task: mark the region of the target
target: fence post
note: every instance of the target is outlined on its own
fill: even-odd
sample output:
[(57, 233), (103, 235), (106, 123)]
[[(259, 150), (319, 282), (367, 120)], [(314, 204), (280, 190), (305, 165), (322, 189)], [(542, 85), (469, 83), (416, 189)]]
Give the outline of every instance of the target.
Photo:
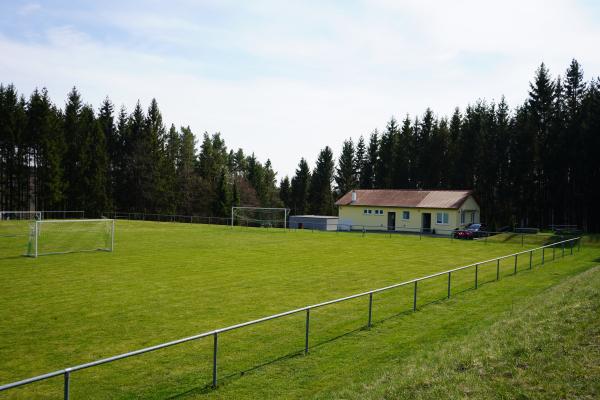
[(304, 354), (307, 355), (309, 351), (309, 334), (310, 314), (310, 308), (306, 308), (306, 315), (305, 334), (305, 343)]
[(529, 264), (529, 269), (532, 269), (532, 264), (533, 250), (530, 251)]
[(570, 255), (573, 255), (573, 246), (574, 244), (572, 240), (570, 243)]
[(517, 273), (518, 258), (518, 254), (515, 254), (514, 271), (515, 276)]
[(369, 293), (369, 301), (368, 320), (368, 328), (370, 328), (372, 324), (372, 309), (373, 293)]
[(545, 261), (545, 247), (542, 247), (542, 259), (541, 264), (543, 265)]
[(498, 281), (500, 277), (500, 258), (498, 258), (497, 261), (497, 268), (496, 281)]
[(69, 400), (70, 396), (70, 376), (71, 368), (66, 368), (64, 374), (64, 398), (65, 400)]
[(476, 264), (475, 267), (475, 289), (479, 288), (478, 287), (478, 270), (479, 264)]
[(447, 292), (448, 290), (447, 298), (450, 298), (451, 294), (451, 272), (449, 272), (448, 275), (448, 287)]
[(216, 332), (213, 335), (213, 369), (212, 384), (213, 388), (217, 388), (217, 364), (218, 342), (218, 332), (214, 331)]
[(413, 311), (416, 311), (417, 307), (417, 285), (418, 281), (415, 281), (414, 284), (414, 288), (413, 305)]
[(564, 257), (565, 248), (565, 244), (563, 241), (562, 246), (562, 257)]

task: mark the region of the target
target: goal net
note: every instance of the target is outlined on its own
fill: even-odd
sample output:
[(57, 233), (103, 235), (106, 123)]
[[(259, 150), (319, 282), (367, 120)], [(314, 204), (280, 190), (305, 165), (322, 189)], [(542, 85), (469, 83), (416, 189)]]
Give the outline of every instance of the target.
[(288, 209), (284, 208), (271, 208), (249, 207), (232, 207), (231, 216), (231, 225), (236, 226), (234, 225), (253, 227), (262, 227), (287, 228), (287, 221)]
[(27, 255), (35, 257), (40, 255), (59, 254), (90, 251), (113, 251), (114, 245), (114, 220), (110, 219), (84, 219), (80, 220), (45, 220), (32, 222), (30, 226), (30, 234)]

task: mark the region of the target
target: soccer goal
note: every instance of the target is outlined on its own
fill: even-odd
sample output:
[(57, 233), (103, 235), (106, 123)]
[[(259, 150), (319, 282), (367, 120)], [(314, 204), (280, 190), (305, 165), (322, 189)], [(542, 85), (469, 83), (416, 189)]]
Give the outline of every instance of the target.
[(114, 219), (83, 219), (81, 220), (42, 220), (32, 222), (30, 226), (30, 234), (27, 255), (34, 257), (42, 255), (59, 254), (76, 252), (97, 251), (113, 251), (114, 247)]
[(20, 221), (41, 220), (42, 218), (42, 213), (39, 211), (0, 211), (0, 221)]
[(286, 208), (272, 208), (250, 207), (232, 207), (231, 214), (231, 226), (239, 225), (253, 227), (266, 227), (287, 228), (287, 218), (289, 210)]

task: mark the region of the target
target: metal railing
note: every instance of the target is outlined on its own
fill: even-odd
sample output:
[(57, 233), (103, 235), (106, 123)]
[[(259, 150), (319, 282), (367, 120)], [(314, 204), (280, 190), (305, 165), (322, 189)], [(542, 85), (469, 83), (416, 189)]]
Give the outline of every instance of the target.
[(480, 267), (485, 264), (495, 263), (496, 269), (496, 281), (500, 279), (500, 260), (514, 258), (514, 274), (517, 274), (518, 256), (529, 254), (529, 269), (533, 268), (533, 255), (535, 251), (542, 250), (541, 261), (542, 266), (546, 261), (545, 254), (547, 248), (552, 248), (552, 261), (556, 258), (556, 247), (561, 248), (563, 258), (567, 247), (572, 256), (576, 245), (579, 252), (581, 247), (581, 237), (576, 237), (539, 247), (491, 259), (470, 264), (449, 270), (391, 285), (291, 310), (257, 319), (206, 332), (153, 346), (82, 364), (0, 386), (0, 392), (59, 376), (63, 376), (63, 387), (64, 399), (68, 400), (70, 396), (70, 390), (71, 374), (77, 371), (113, 362), (119, 360), (162, 349), (184, 343), (208, 337), (213, 337), (212, 372), (212, 387), (216, 389), (218, 381), (218, 342), (219, 334), (295, 314), (305, 313), (304, 344), (303, 352), (306, 356), (309, 351), (310, 319), (310, 310), (362, 297), (369, 296), (367, 325), (369, 329), (372, 324), (372, 317), (374, 294), (409, 285), (413, 285), (413, 298), (412, 311), (416, 311), (418, 303), (418, 283), (433, 278), (447, 275), (447, 295), (443, 298), (450, 298), (452, 291), (452, 273), (474, 267), (474, 289), (478, 289), (479, 283), (478, 276)]

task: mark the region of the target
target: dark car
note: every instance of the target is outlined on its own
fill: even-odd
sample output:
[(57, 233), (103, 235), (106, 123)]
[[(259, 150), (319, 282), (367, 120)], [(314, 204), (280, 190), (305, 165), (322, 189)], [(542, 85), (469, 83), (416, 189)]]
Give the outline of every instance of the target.
[(476, 223), (470, 223), (462, 230), (458, 230), (454, 233), (454, 237), (460, 239), (466, 239), (468, 240), (476, 238), (484, 237), (489, 235), (486, 224)]

